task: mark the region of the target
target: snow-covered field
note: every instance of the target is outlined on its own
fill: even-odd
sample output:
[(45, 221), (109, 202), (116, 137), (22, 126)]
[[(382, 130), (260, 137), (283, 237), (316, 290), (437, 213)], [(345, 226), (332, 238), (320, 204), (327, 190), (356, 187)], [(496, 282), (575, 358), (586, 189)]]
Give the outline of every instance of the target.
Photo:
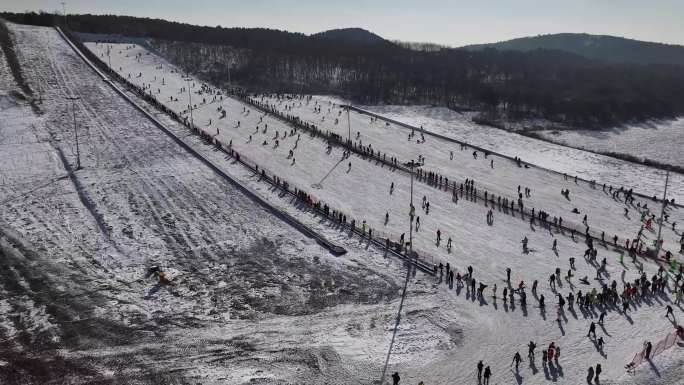
[[(556, 231), (550, 232), (495, 207), (492, 226), (484, 221), (488, 206), (462, 198), (454, 204), (451, 194), (415, 181), (414, 194), (421, 227), (414, 235), (414, 248), (425, 258), (449, 264), (461, 273), (472, 265), (475, 279), (488, 285), (481, 299), (465, 288), (447, 286), (442, 277), (407, 271), (404, 264), (339, 226), (321, 218), (278, 191), (162, 113), (146, 106), (171, 130), (216, 165), (275, 205), (349, 250), (343, 257), (336, 257), (264, 210), (191, 156), (100, 80), (52, 29), (11, 25), (25, 76), (32, 88), (41, 87), (45, 98), (37, 113), (5, 92), (1, 107), (0, 146), (3, 179), (0, 245), (3, 275), (0, 309), (0, 378), (39, 384), (54, 379), (56, 373), (63, 382), (350, 384), (378, 383), (388, 362), (384, 383), (397, 370), (404, 384), (476, 384), (475, 365), (480, 358), (493, 369), (492, 384), (582, 384), (589, 365), (602, 364), (601, 384), (677, 384), (684, 375), (682, 346), (676, 345), (629, 375), (623, 369), (646, 340), (658, 341), (674, 329), (663, 308), (673, 300), (671, 292), (636, 300), (626, 316), (609, 306), (605, 324), (596, 331), (607, 341), (602, 353), (586, 335), (590, 321), (598, 318), (601, 308), (566, 308), (557, 322), (555, 293), (546, 281), (558, 266), (565, 276), (569, 257), (577, 258), (573, 279), (560, 279), (557, 292), (565, 296), (616, 280), (618, 287), (637, 278), (642, 268), (650, 278), (659, 267), (653, 259), (618, 262), (620, 250), (599, 244), (599, 261), (605, 257), (609, 265), (600, 280), (594, 280), (596, 267), (583, 258), (584, 244)], [(160, 101), (179, 113), (187, 109), (185, 86), (192, 89), (194, 123), (258, 164), (361, 222), (365, 220), (378, 236), (408, 233), (409, 175), (355, 155), (341, 162), (341, 148), (327, 152), (325, 142), (302, 131), (288, 136), (293, 128), (238, 101), (200, 92), (200, 81), (186, 80), (172, 65), (137, 46), (111, 45), (111, 65), (137, 84), (145, 84)], [(421, 144), (407, 141), (408, 130), (371, 122), (367, 116), (351, 113), (351, 126), (365, 144), (404, 161), (424, 154), (427, 169), (438, 171), (453, 180), (475, 179), (477, 187), (505, 197), (516, 198), (518, 184), (533, 189), (526, 203), (581, 226), (581, 218), (568, 212), (576, 206), (592, 227), (633, 238), (641, 225), (635, 206), (625, 218), (622, 204), (603, 191), (536, 168), (523, 169), (499, 157), (473, 159), (471, 152), (429, 137)], [(312, 112), (315, 102), (270, 100), (273, 104), (329, 130), (346, 133), (345, 114), (321, 98), (321, 113)], [(538, 294), (548, 299), (545, 311), (528, 289), (528, 304), (502, 302), (506, 266), (512, 269), (511, 285), (539, 280)], [(71, 111), (62, 96), (79, 95), (76, 107), (83, 169), (42, 188), (44, 184), (68, 173), (75, 165)], [(681, 221), (683, 209), (670, 209), (664, 247), (675, 252), (681, 228), (670, 230), (672, 221)], [(170, 274), (173, 285), (160, 285), (144, 277), (146, 268), (157, 263)], [(562, 348), (558, 363), (541, 363), (541, 349), (553, 341)], [(589, 161), (589, 172), (619, 186), (627, 171), (617, 176)], [(537, 359), (528, 363), (525, 345), (531, 340), (538, 342)], [(529, 148), (516, 154), (531, 162), (545, 157)], [(634, 186), (644, 186), (656, 174), (633, 174)], [(525, 361), (517, 373), (508, 364), (517, 350)], [(1, 87), (15, 88), (7, 70), (0, 73)], [(106, 45), (88, 44), (95, 54), (105, 55)], [(519, 243), (527, 235), (531, 251), (524, 254)], [(431, 202), (429, 214), (419, 205), (423, 195)], [(560, 188), (571, 189), (570, 202), (560, 195)], [(437, 228), (443, 233), (441, 245), (434, 242)], [(674, 305), (676, 320), (684, 316), (682, 308)], [(455, 242), (450, 252), (445, 246), (448, 236)], [(19, 142), (25, 146), (24, 151), (10, 151)], [(558, 241), (558, 254), (551, 250), (552, 239)], [(578, 278), (589, 277), (589, 285), (580, 284)], [(47, 372), (33, 369), (37, 364), (48, 368)], [(228, 111), (221, 120), (217, 107)], [(491, 297), (496, 283), (498, 299)], [(571, 167), (571, 157), (561, 163)]]
[[(441, 107), (419, 106), (363, 106), (363, 108), (401, 122), (416, 126), (422, 126), (426, 129), (510, 156), (519, 156), (524, 160), (556, 171), (579, 176), (585, 179), (634, 189), (648, 195), (662, 196), (662, 189), (664, 185), (664, 171), (592, 153), (531, 138), (495, 128), (472, 123), (470, 113), (460, 113)], [(671, 196), (680, 202), (684, 202), (684, 175), (673, 173), (671, 177)], [(677, 164), (677, 160), (681, 158), (680, 146), (675, 145), (684, 135), (680, 134), (669, 139), (673, 142), (673, 146), (667, 146), (668, 152), (662, 151), (662, 156), (669, 160), (665, 163)], [(657, 150), (650, 148), (646, 154), (651, 154)], [(637, 152), (636, 156), (645, 156)]]
[[(360, 370), (357, 379), (375, 377), (379, 364), (367, 363), (363, 354), (381, 355), (388, 343), (396, 307), (392, 300), (400, 296), (402, 265), (388, 264), (382, 253), (361, 248), (349, 250), (348, 259), (335, 258), (317, 244), (269, 214), (182, 149), (100, 80), (52, 29), (11, 25), (25, 76), (32, 87), (42, 87), (44, 102), (36, 113), (10, 95), (12, 80), (7, 70), (0, 73), (3, 78), (2, 130), (3, 180), (0, 249), (3, 274), (0, 301), (0, 378), (2, 383), (87, 383), (112, 381), (126, 383), (244, 383), (250, 378), (276, 378), (288, 382), (320, 383), (331, 373)], [(66, 95), (80, 96), (76, 104), (83, 169), (74, 172), (74, 179), (60, 178), (76, 166), (71, 111)], [(352, 336), (345, 331), (349, 322), (375, 322), (380, 333)], [(146, 269), (156, 264), (169, 274), (173, 285), (159, 285), (154, 278), (145, 278)], [(339, 243), (357, 244), (338, 233)], [(325, 369), (317, 369), (319, 359), (327, 363)], [(354, 308), (347, 316), (338, 314), (346, 308)], [(10, 151), (20, 145), (24, 151)]]
[(596, 131), (592, 130), (549, 130), (537, 131), (537, 133), (550, 140), (570, 146), (602, 152), (615, 152), (629, 154), (641, 158), (648, 158), (663, 163), (684, 167), (684, 123), (684, 117), (672, 120), (628, 125), (607, 130)]
[[(180, 113), (186, 112), (188, 103), (183, 87), (191, 87), (194, 105), (193, 117), (195, 124), (224, 143), (231, 142), (234, 149), (279, 176), (311, 192), (318, 198), (360, 221), (364, 220), (378, 233), (388, 234), (394, 239), (407, 230), (406, 219), (409, 184), (408, 175), (355, 156), (341, 163), (341, 149), (335, 148), (327, 154), (324, 142), (305, 133), (283, 136), (293, 130), (280, 121), (231, 99), (214, 98), (213, 92), (200, 92), (199, 81), (187, 80), (168, 63), (136, 46), (112, 45), (112, 66), (133, 82), (148, 87), (158, 100)], [(450, 195), (417, 182), (414, 193), (417, 201), (424, 195), (429, 198), (431, 209), (429, 214), (421, 212), (421, 227), (414, 238), (415, 248), (443, 262), (449, 262), (461, 272), (469, 264), (475, 268), (475, 276), (492, 287), (494, 283), (504, 286), (505, 267), (512, 267), (515, 283), (522, 279), (529, 283), (536, 278), (542, 281), (559, 265), (566, 269), (568, 256), (581, 256), (584, 246), (556, 233), (560, 251), (557, 257), (550, 249), (551, 235), (504, 213), (495, 213), (495, 225), (489, 228), (484, 221), (485, 207), (462, 199), (454, 205)], [(419, 146), (404, 140), (407, 132), (369, 122), (366, 116), (352, 114), (352, 125), (363, 141), (378, 150), (407, 160), (422, 152), (427, 158), (426, 166), (463, 178), (470, 177), (499, 194), (515, 195), (517, 182), (534, 189), (530, 201), (550, 207), (562, 206), (564, 214), (569, 207), (557, 197), (565, 182), (558, 176), (538, 169), (520, 170), (511, 163), (498, 159), (492, 171), (487, 161), (470, 161), (470, 152), (454, 149), (454, 164), (448, 164), (450, 153), (432, 138)], [(461, 328), (466, 325), (462, 338), (474, 344), (477, 355), (498, 355), (502, 346), (520, 346), (538, 332), (510, 336), (504, 329), (498, 338), (492, 318), (503, 324), (509, 322), (501, 312), (490, 300), (466, 302), (479, 314), (463, 313), (462, 293), (439, 285), (436, 293), (438, 309)], [(568, 347), (569, 354), (578, 360), (560, 376), (556, 367), (525, 380), (535, 383), (553, 379), (575, 383), (582, 378), (586, 366), (581, 360), (591, 360), (592, 352), (581, 349), (586, 322), (555, 323), (537, 308), (520, 314), (520, 330), (545, 330), (542, 334)], [(466, 348), (466, 356), (451, 351), (444, 360), (427, 360), (424, 349), (419, 348), (421, 358), (406, 352), (391, 356), (410, 377), (439, 383), (472, 378), (473, 348)], [(639, 224), (637, 217), (624, 218), (621, 205), (599, 190), (569, 181), (577, 200), (572, 203), (583, 212), (596, 213), (596, 222), (616, 231), (638, 230)], [(287, 110), (330, 130), (346, 131), (338, 109), (323, 102), (321, 114), (313, 113), (314, 102), (274, 102)], [(643, 341), (635, 341), (628, 347), (634, 328), (624, 317), (611, 314), (621, 332), (608, 332), (619, 341), (607, 357), (618, 356), (618, 361), (627, 360)], [(634, 267), (618, 265), (616, 252), (611, 248), (601, 248), (601, 255), (609, 258), (609, 276), (635, 274)], [(606, 365), (614, 378), (629, 383), (621, 364)], [(580, 261), (575, 276), (595, 276), (595, 267)], [(525, 234), (529, 237), (534, 250), (528, 254), (521, 253), (519, 241)], [(89, 44), (97, 55), (105, 55), (105, 45)], [(435, 244), (434, 235), (437, 228), (441, 229), (444, 239), (440, 245)], [(449, 253), (444, 246), (446, 237), (454, 238), (454, 248)], [(643, 267), (649, 272), (658, 266), (645, 259)], [(577, 281), (563, 283), (570, 290), (579, 290)], [(669, 238), (671, 247), (678, 238), (673, 231)], [(226, 118), (220, 119), (219, 106), (227, 111)], [(682, 213), (674, 209), (670, 218), (678, 218)], [(498, 371), (504, 371), (505, 362), (498, 362)], [(448, 309), (455, 305), (458, 310), (456, 316)], [(389, 186), (394, 181), (394, 193), (389, 195)], [(390, 220), (384, 224), (385, 212), (389, 213)], [(291, 148), (296, 162), (288, 158)], [(320, 183), (321, 189), (309, 187)], [(279, 145), (275, 147), (276, 131)], [(517, 380), (512, 373), (509, 381)]]

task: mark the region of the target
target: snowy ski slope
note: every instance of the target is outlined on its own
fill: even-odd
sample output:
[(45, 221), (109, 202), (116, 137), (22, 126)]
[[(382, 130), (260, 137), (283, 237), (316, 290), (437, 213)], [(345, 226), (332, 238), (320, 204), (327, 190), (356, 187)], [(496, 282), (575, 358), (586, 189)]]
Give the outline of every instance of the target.
[[(133, 384), (166, 382), (243, 383), (252, 378), (276, 378), (282, 381), (320, 383), (332, 373), (368, 381), (378, 375), (381, 358), (369, 364), (358, 347), (379, 358), (390, 340), (394, 300), (400, 295), (402, 264), (389, 264), (382, 252), (360, 248), (350, 250), (346, 259), (335, 258), (316, 243), (260, 208), (171, 140), (98, 77), (53, 29), (10, 24), (24, 76), (33, 90), (41, 89), (44, 101), (35, 112), (15, 93), (19, 91), (1, 56), (0, 86), (0, 145), (2, 181), (0, 214), (0, 383), (87, 383), (112, 381)], [(67, 95), (81, 97), (76, 103), (82, 168), (64, 179), (75, 167), (75, 138)], [(368, 322), (373, 316), (383, 333), (351, 337), (345, 330), (346, 322)], [(159, 264), (174, 284), (161, 286), (154, 278), (145, 278), (147, 268)], [(329, 364), (323, 372), (307, 363), (322, 358)], [(349, 248), (357, 243), (336, 232), (337, 240)], [(331, 334), (331, 320), (339, 330)], [(291, 327), (294, 319), (301, 328)]]
[[(659, 377), (643, 367), (635, 378), (625, 374), (623, 367), (641, 347), (644, 339), (656, 339), (671, 329), (671, 324), (662, 317), (665, 297), (655, 302), (640, 302), (636, 311), (627, 318), (613, 311), (608, 313), (606, 330), (602, 334), (608, 343), (602, 356), (585, 336), (589, 319), (599, 316), (594, 310), (563, 315), (559, 324), (551, 304), (554, 300), (546, 279), (559, 266), (565, 273), (570, 255), (578, 259), (575, 278), (562, 282), (561, 294), (590, 288), (577, 282), (577, 277), (588, 276), (595, 287), (596, 267), (581, 258), (585, 247), (579, 237), (575, 242), (566, 234), (552, 233), (495, 208), (493, 227), (485, 223), (486, 206), (462, 198), (455, 205), (449, 194), (416, 181), (413, 192), (422, 224), (414, 239), (414, 248), (436, 262), (448, 262), (461, 272), (472, 264), (477, 280), (488, 284), (488, 292), (496, 282), (500, 292), (505, 285), (505, 267), (513, 269), (513, 282), (540, 280), (540, 294), (545, 294), (549, 308), (543, 313), (531, 296), (527, 308), (494, 302), (490, 296), (480, 301), (461, 290), (452, 289), (427, 277), (415, 276), (404, 313), (407, 319), (400, 324), (390, 364), (410, 382), (447, 383), (471, 381), (476, 357), (481, 357), (493, 366), (496, 383), (544, 383), (552, 381), (571, 384), (582, 382), (588, 365), (602, 361), (605, 379), (620, 383), (670, 383), (682, 373), (676, 366), (682, 357), (675, 352), (661, 360), (665, 368)], [(327, 152), (326, 143), (303, 132), (282, 137), (293, 128), (234, 99), (216, 97), (211, 89), (200, 90), (200, 81), (186, 77), (166, 61), (137, 46), (88, 43), (89, 48), (104, 60), (109, 46), (113, 68), (136, 85), (145, 86), (162, 104), (188, 117), (186, 86), (192, 90), (194, 124), (250, 159), (262, 167), (314, 194), (317, 198), (357, 219), (357, 224), (365, 219), (375, 233), (396, 239), (400, 233), (408, 233), (407, 217), (410, 183), (408, 175), (354, 155), (343, 161), (340, 147)], [(518, 184), (532, 188), (532, 195), (524, 203), (579, 224), (581, 220), (568, 212), (575, 207), (588, 216), (591, 227), (604, 228), (608, 235), (635, 236), (640, 226), (636, 207), (629, 206), (630, 214), (624, 217), (624, 205), (602, 191), (536, 168), (524, 169), (500, 158), (474, 159), (471, 152), (429, 137), (421, 145), (407, 139), (408, 131), (371, 121), (367, 116), (351, 113), (351, 125), (365, 145), (405, 160), (424, 154), (427, 169), (439, 171), (453, 180), (475, 178), (477, 186), (503, 196), (516, 197)], [(622, 185), (658, 192), (658, 187), (646, 188), (660, 177), (657, 172), (630, 169), (631, 165), (617, 165), (617, 172), (602, 159), (590, 158), (574, 169), (571, 155), (557, 160), (561, 170)], [(328, 130), (346, 134), (345, 113), (324, 99), (310, 101), (269, 99), (272, 104)], [(528, 339), (552, 340), (564, 348), (559, 366), (535, 367), (512, 374), (507, 365), (515, 350), (522, 351)], [(659, 266), (650, 259), (640, 259), (637, 267), (626, 258), (623, 266), (618, 261), (620, 251), (608, 246), (599, 246), (599, 257), (609, 260), (604, 281), (635, 279), (641, 266), (651, 276)], [(237, 165), (227, 162), (227, 169), (246, 182), (274, 201), (289, 205)], [(675, 251), (681, 228), (673, 232), (669, 227), (672, 221), (680, 221), (682, 209), (672, 209), (665, 233), (665, 248)], [(536, 152), (524, 147), (523, 160), (533, 162), (545, 158), (545, 167), (554, 164), (545, 149)], [(375, 325), (360, 321), (349, 334), (368, 336)], [(220, 162), (227, 159), (195, 138), (193, 144)], [(530, 238), (531, 253), (523, 253), (519, 244), (523, 236)], [(423, 195), (431, 202), (429, 215), (419, 207)], [(190, 131), (169, 119), (165, 121), (180, 133)], [(569, 203), (559, 194), (562, 187), (572, 190)], [(550, 248), (553, 238), (559, 240), (558, 256)], [(447, 236), (455, 240), (450, 253), (445, 247)], [(492, 136), (500, 151), (506, 139)], [(442, 244), (434, 242), (437, 228), (442, 232)], [(322, 112), (314, 113), (314, 105), (320, 101)], [(681, 191), (674, 180), (673, 197)], [(390, 196), (388, 187), (394, 181), (395, 189)], [(516, 325), (515, 333), (509, 332), (511, 321)], [(377, 360), (376, 351), (365, 359)], [(654, 208), (654, 202), (637, 200)], [(222, 119), (218, 107), (228, 112)], [(291, 148), (297, 161), (288, 158)], [(277, 131), (280, 146), (274, 146)], [(327, 232), (340, 234), (333, 226)], [(655, 235), (646, 231), (646, 237), (652, 239)], [(389, 213), (389, 221), (385, 224), (385, 213)], [(441, 332), (435, 335), (435, 325)]]
[[(650, 196), (654, 194), (661, 196), (664, 183), (664, 171), (616, 159), (542, 141), (487, 126), (478, 125), (472, 122), (470, 113), (460, 113), (441, 107), (419, 106), (362, 106), (366, 109), (405, 123), (417, 126), (423, 125), (426, 129), (505, 154), (512, 157), (518, 156), (531, 163), (571, 175), (579, 175), (585, 179), (635, 189)], [(671, 196), (680, 202), (684, 202), (684, 176), (677, 174), (671, 174)], [(673, 146), (671, 151), (661, 154), (668, 159), (666, 163), (677, 164), (677, 160), (680, 156), (677, 146)], [(676, 135), (673, 139), (674, 143), (681, 139)], [(613, 151), (617, 149), (613, 148), (605, 150)], [(644, 156), (641, 152), (635, 156)]]
[(659, 162), (684, 167), (684, 151), (681, 150), (684, 145), (684, 118), (677, 119), (655, 122), (628, 125), (607, 130), (596, 131), (592, 130), (563, 130), (559, 131), (549, 130), (538, 131), (538, 133), (548, 139), (578, 148), (584, 148), (595, 151), (626, 153), (637, 157), (655, 160)]

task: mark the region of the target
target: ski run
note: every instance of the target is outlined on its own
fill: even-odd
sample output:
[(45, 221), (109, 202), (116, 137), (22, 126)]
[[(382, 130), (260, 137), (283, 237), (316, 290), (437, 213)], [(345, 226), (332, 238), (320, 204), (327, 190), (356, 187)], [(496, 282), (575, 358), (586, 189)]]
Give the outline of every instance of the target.
[[(84, 44), (125, 81), (111, 81), (199, 155), (273, 207), (261, 205), (175, 141), (99, 76), (55, 29), (8, 24), (23, 75), (34, 97), (23, 94), (4, 57), (0, 61), (0, 202), (0, 247), (3, 275), (0, 290), (0, 377), (9, 381), (87, 383), (110, 382), (138, 383), (391, 384), (396, 372), (402, 384), (478, 384), (478, 362), (491, 373), (490, 384), (581, 384), (589, 382), (604, 384), (677, 384), (684, 378), (682, 340), (672, 338), (684, 313), (681, 308), (684, 212), (680, 205), (666, 205), (659, 256), (653, 256), (660, 225), (665, 172), (472, 124), (463, 116), (428, 116), (417, 109), (367, 106), (351, 111), (337, 98), (303, 95), (232, 95), (187, 73), (138, 44), (91, 42)], [(338, 257), (273, 213), (278, 209), (347, 251)], [(671, 173), (666, 199), (684, 203), (684, 177)], [(405, 253), (410, 238), (412, 251), (427, 270), (416, 269), (386, 247)], [(35, 364), (46, 368), (40, 373), (30, 370)], [(76, 133), (81, 166), (77, 168)]]

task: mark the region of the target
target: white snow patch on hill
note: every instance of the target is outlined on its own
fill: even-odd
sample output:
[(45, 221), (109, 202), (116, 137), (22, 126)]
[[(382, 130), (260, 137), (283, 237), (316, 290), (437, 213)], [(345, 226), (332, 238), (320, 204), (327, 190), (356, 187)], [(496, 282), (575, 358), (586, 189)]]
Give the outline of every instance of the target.
[(684, 118), (657, 122), (650, 122), (628, 125), (607, 130), (544, 130), (535, 132), (550, 140), (570, 146), (594, 151), (623, 153), (631, 155), (641, 159), (646, 158), (667, 164), (684, 167), (684, 122)]

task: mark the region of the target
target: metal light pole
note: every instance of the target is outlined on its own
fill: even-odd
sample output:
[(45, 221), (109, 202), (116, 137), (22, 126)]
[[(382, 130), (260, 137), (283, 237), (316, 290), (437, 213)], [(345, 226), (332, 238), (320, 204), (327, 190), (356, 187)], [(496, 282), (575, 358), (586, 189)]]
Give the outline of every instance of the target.
[(410, 175), (411, 173), (410, 182), (410, 214), (409, 212), (410, 220), (409, 243), (409, 257), (413, 256), (412, 248), (413, 244), (412, 239), (412, 235), (413, 223), (415, 212), (415, 208), (413, 204), (413, 168), (415, 167), (415, 163), (412, 159), (408, 164), (410, 168)]
[(107, 47), (108, 63), (110, 69), (112, 69), (111, 62), (111, 47), (108, 43)]
[(351, 146), (351, 137), (350, 118), (350, 109), (351, 105), (348, 105), (347, 108), (348, 127), (348, 145)]
[(66, 4), (65, 2), (61, 2), (63, 8), (64, 24), (65, 30), (67, 27), (67, 19), (66, 8)]
[(78, 96), (69, 96), (64, 99), (71, 100), (72, 102), (72, 110), (73, 118), (74, 132), (76, 144), (77, 163), (77, 167), (76, 170), (81, 170), (80, 151), (78, 137), (78, 133), (77, 128), (75, 110), (75, 101), (80, 99), (80, 97)]
[(659, 254), (661, 247), (661, 234), (665, 209), (667, 202), (667, 190), (669, 179), (669, 171), (667, 171), (666, 174), (665, 186), (663, 196), (663, 202), (661, 210), (659, 225), (658, 234), (656, 242), (656, 250), (655, 257), (657, 258)]
[(185, 78), (185, 79), (187, 83), (188, 94), (189, 100), (189, 106), (191, 122), (191, 126), (194, 130), (193, 108), (191, 99), (190, 82), (193, 79), (189, 77)]

